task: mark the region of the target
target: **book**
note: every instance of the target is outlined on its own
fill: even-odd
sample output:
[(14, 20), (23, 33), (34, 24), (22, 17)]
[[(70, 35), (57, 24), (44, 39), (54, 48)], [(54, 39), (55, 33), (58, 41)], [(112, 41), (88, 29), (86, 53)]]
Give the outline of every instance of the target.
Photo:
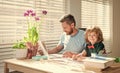
[(111, 58), (107, 57), (98, 56), (96, 57), (86, 57), (83, 61), (83, 62), (86, 68), (87, 67), (91, 67), (100, 69), (104, 69), (114, 64), (115, 60), (114, 62), (115, 58)]

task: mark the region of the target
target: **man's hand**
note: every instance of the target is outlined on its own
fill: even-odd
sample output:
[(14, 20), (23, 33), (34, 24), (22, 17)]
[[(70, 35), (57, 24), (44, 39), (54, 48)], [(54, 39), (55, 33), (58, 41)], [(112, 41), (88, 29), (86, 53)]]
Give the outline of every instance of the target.
[(85, 55), (84, 57), (82, 53), (79, 54), (77, 54), (72, 56), (73, 60), (81, 61), (86, 58), (85, 57)]
[(86, 58), (82, 56), (80, 57), (79, 58), (78, 56), (77, 61), (81, 61)]
[(80, 57), (82, 57), (82, 53), (78, 54), (75, 54), (72, 56), (73, 60), (76, 60)]
[(38, 50), (38, 53), (41, 55), (43, 55), (43, 51), (42, 50)]
[(63, 55), (63, 57), (68, 58), (72, 58), (73, 55), (76, 55), (76, 53), (69, 52), (65, 52)]

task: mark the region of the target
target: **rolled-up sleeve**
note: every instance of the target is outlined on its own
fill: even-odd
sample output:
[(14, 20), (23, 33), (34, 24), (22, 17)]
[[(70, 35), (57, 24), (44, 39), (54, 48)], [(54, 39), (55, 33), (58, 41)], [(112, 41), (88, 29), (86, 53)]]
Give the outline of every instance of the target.
[(66, 35), (62, 34), (58, 43), (58, 47), (60, 44), (60, 46), (64, 46), (64, 42), (65, 36)]

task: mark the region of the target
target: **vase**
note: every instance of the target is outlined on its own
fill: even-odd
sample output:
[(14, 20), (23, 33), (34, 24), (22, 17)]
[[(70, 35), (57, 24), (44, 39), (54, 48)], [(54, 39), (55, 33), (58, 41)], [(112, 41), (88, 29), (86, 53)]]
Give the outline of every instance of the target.
[(38, 43), (36, 43), (33, 45), (32, 43), (28, 42), (26, 43), (27, 51), (27, 57), (26, 58), (28, 59), (32, 59), (33, 56), (36, 56), (38, 49)]
[(25, 59), (27, 55), (27, 49), (16, 49), (15, 52), (15, 58), (18, 59)]

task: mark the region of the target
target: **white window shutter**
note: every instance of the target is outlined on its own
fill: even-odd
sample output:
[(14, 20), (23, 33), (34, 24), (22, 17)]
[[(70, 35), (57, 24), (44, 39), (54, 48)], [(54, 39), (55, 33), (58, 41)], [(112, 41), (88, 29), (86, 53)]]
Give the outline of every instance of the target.
[(110, 17), (111, 19), (110, 14), (110, 0), (81, 0), (81, 5), (82, 3), (81, 8), (81, 21), (82, 27), (87, 28), (90, 26), (94, 26), (95, 25), (100, 27), (103, 33), (104, 38), (105, 50), (106, 48), (107, 52), (111, 52), (111, 35), (110, 37), (111, 33), (111, 30)]
[(48, 12), (48, 13), (45, 18), (45, 22), (44, 20), (42, 24), (41, 23), (40, 32), (40, 40), (45, 42), (47, 49), (52, 49), (56, 47), (58, 43), (58, 41), (62, 32), (62, 27), (60, 22), (59, 21), (60, 17), (64, 15), (66, 12), (67, 14), (67, 7), (66, 9), (67, 5), (65, 4), (67, 0), (66, 1), (64, 0), (35, 0), (37, 1), (36, 5), (36, 9), (37, 13), (41, 14), (39, 12), (43, 10), (47, 10)]
[(23, 14), (26, 9), (33, 9), (34, 7), (34, 1), (32, 0), (0, 0), (0, 73), (3, 73), (3, 60), (13, 58), (14, 56), (14, 50), (12, 49), (13, 43), (17, 42), (17, 40), (21, 40), (25, 34), (27, 29), (26, 28), (25, 19), (23, 15)]
[(12, 49), (12, 45), (18, 41), (23, 39), (24, 36), (26, 36), (27, 28), (26, 19), (23, 15), (26, 10), (31, 9), (35, 10), (40, 17), (40, 12), (43, 10), (47, 10), (48, 12), (48, 13), (45, 18), (45, 19), (41, 25), (40, 32), (40, 40), (45, 42), (47, 46), (47, 48), (52, 48), (56, 46), (58, 42), (58, 40), (62, 31), (61, 24), (59, 22), (59, 18), (67, 12), (67, 8), (66, 10), (67, 4), (65, 4), (67, 0), (0, 0), (0, 73), (2, 73), (3, 69), (3, 60), (11, 58), (15, 57), (14, 56), (14, 50)]

